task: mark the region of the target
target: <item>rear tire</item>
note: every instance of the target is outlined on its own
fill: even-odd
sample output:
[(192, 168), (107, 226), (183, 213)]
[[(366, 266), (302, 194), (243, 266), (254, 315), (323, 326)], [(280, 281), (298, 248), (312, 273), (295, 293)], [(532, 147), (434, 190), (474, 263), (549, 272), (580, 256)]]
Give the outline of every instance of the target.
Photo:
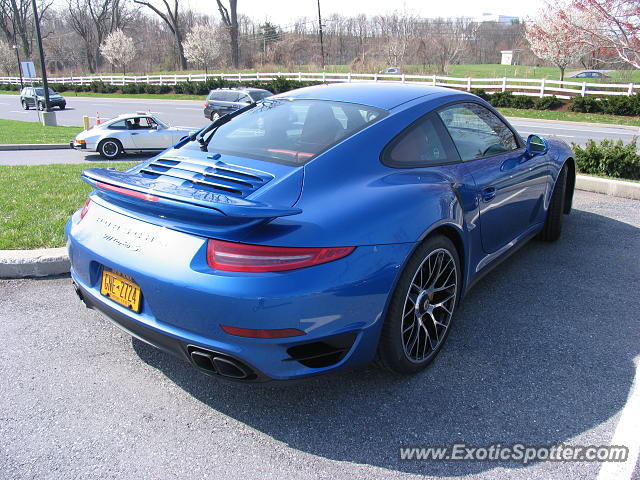
[(210, 116), (210, 118), (212, 122), (217, 120), (221, 117), (220, 116), (217, 112), (212, 112)]
[(120, 156), (123, 151), (121, 143), (115, 139), (104, 139), (98, 146), (98, 151), (101, 157), (112, 160)]
[(565, 207), (565, 203), (567, 182), (567, 167), (565, 164), (560, 171), (554, 189), (543, 228), (538, 237), (543, 241), (552, 242), (558, 240), (561, 234), (563, 217)]
[(461, 272), (457, 249), (450, 239), (442, 235), (434, 235), (421, 244), (409, 260), (393, 293), (382, 329), (375, 361), (378, 366), (397, 374), (410, 374), (419, 372), (434, 360), (444, 344), (451, 328), (451, 322), (460, 296)]

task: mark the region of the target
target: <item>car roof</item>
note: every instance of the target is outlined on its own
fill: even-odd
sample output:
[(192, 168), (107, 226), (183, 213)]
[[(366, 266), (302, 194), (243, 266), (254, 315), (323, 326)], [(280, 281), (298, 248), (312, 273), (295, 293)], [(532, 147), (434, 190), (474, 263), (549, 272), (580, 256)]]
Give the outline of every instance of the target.
[(388, 110), (421, 97), (438, 95), (437, 96), (460, 94), (473, 95), (443, 87), (435, 87), (419, 83), (381, 82), (355, 82), (353, 83), (339, 83), (318, 85), (299, 89), (279, 94), (274, 98), (289, 98), (323, 100), (361, 104)]
[(221, 87), (223, 88), (218, 88), (210, 90), (210, 94), (214, 92), (225, 91), (267, 91), (269, 90), (259, 88), (251, 87)]

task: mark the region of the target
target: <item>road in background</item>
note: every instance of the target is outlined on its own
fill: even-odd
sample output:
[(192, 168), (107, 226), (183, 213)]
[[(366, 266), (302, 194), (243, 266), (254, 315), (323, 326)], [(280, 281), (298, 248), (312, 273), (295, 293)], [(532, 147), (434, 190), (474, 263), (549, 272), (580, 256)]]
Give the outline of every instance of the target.
[[(563, 225), (562, 239), (554, 244), (531, 241), (478, 283), (460, 305), (447, 345), (426, 372), (413, 376), (393, 376), (372, 367), (295, 384), (263, 386), (226, 382), (203, 375), (178, 359), (131, 338), (98, 314), (85, 309), (76, 296), (68, 277), (0, 282), (0, 335), (3, 345), (0, 354), (0, 478), (146, 478), (305, 479), (365, 479), (472, 478), (482, 480), (596, 479), (601, 463), (534, 462), (528, 466), (507, 462), (399, 461), (399, 446), (441, 446), (463, 441), (468, 446), (527, 444), (607, 445), (618, 440), (621, 428), (632, 434), (627, 440), (637, 443), (637, 434), (619, 420), (639, 415), (628, 402), (640, 349), (638, 321), (640, 202), (577, 191), (573, 211)], [(210, 318), (213, 329), (221, 319)]]
[[(58, 124), (62, 125), (81, 126), (83, 115), (93, 117), (90, 123), (95, 124), (95, 118), (98, 113), (103, 120), (125, 113), (149, 110), (158, 115), (160, 119), (173, 126), (199, 127), (205, 125), (207, 121), (203, 114), (204, 108), (203, 101), (187, 100), (163, 100), (116, 98), (75, 97), (71, 95), (67, 97), (67, 110), (55, 110)], [(585, 144), (588, 139), (600, 140), (605, 138), (620, 139), (627, 143), (640, 135), (640, 127), (626, 128), (607, 124), (597, 125), (588, 125), (572, 122), (537, 121), (519, 118), (512, 120), (512, 124), (524, 138), (533, 132), (545, 136), (556, 136), (570, 143)], [(37, 113), (33, 110), (23, 111), (17, 95), (0, 95), (0, 118), (28, 121), (37, 121)]]

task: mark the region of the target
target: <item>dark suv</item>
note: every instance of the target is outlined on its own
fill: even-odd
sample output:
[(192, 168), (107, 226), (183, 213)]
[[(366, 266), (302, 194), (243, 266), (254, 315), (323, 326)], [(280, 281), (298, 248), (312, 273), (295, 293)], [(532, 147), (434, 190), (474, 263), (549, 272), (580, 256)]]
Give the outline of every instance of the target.
[[(31, 107), (36, 107), (40, 110), (44, 110), (45, 103), (44, 92), (44, 87), (24, 87), (20, 93), (20, 99), (23, 109), (27, 110)], [(59, 107), (61, 110), (66, 108), (66, 99), (56, 92), (51, 88), (49, 88), (49, 103), (50, 107)]]
[(212, 121), (247, 105), (273, 95), (273, 93), (267, 90), (254, 88), (223, 88), (210, 91), (205, 102), (204, 116)]

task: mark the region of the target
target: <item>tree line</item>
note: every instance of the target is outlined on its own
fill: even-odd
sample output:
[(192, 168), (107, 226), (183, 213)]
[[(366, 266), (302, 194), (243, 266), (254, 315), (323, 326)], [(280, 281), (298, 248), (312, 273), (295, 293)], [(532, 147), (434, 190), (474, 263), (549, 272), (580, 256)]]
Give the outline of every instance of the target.
[[(216, 0), (217, 13), (202, 14), (180, 4), (179, 0), (65, 0), (54, 4), (52, 0), (37, 0), (48, 68), (52, 73), (79, 74), (115, 71), (132, 71), (143, 73), (172, 70), (226, 68), (292, 68), (298, 65), (347, 65), (351, 71), (373, 71), (386, 66), (421, 66), (433, 73), (446, 73), (449, 65), (461, 63), (478, 64), (499, 63), (501, 50), (520, 50), (522, 64), (553, 64), (563, 71), (569, 65), (593, 67), (623, 63), (640, 69), (640, 3), (636, 0), (568, 0), (548, 6), (533, 18), (509, 23), (483, 22), (468, 18), (425, 18), (407, 11), (375, 16), (360, 15), (349, 17), (334, 13), (323, 19), (323, 59), (321, 53), (318, 32), (318, 21), (313, 12), (289, 25), (260, 22), (243, 13), (236, 0)], [(33, 17), (30, 0), (0, 0), (0, 69), (7, 73), (17, 73), (16, 45), (21, 58), (35, 60)]]

